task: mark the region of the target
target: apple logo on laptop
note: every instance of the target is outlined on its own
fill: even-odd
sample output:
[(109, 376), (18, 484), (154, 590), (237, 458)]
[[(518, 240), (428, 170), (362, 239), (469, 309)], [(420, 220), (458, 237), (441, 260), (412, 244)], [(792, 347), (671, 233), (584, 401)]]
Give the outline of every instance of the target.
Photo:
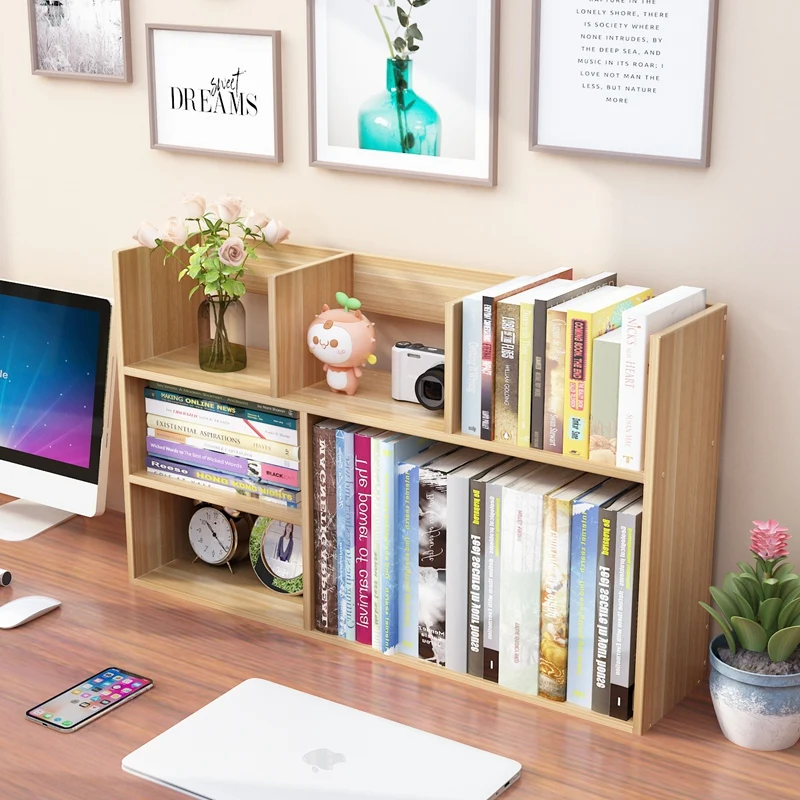
[(312, 766), (314, 772), (318, 772), (320, 768), (327, 771), (333, 770), (336, 765), (340, 763), (346, 763), (346, 758), (344, 754), (338, 753), (326, 748), (322, 748), (305, 754), (302, 761)]

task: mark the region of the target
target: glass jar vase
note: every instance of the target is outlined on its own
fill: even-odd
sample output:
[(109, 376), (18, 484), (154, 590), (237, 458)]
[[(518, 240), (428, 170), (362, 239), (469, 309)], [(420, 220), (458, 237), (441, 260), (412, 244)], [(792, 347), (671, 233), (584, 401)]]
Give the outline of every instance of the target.
[(247, 366), (246, 338), (246, 314), (244, 306), (239, 299), (226, 296), (207, 296), (198, 309), (199, 366), (202, 370), (219, 373), (240, 371)]

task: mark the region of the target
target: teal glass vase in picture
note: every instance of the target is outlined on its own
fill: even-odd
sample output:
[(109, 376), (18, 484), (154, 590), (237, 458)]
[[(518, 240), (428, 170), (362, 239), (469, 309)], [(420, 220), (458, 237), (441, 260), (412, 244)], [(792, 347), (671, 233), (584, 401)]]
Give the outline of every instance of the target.
[(359, 147), (363, 149), (431, 156), (439, 156), (441, 145), (441, 119), (436, 109), (414, 92), (412, 83), (413, 73), (413, 62), (409, 59), (387, 59), (387, 89), (364, 103), (359, 112)]

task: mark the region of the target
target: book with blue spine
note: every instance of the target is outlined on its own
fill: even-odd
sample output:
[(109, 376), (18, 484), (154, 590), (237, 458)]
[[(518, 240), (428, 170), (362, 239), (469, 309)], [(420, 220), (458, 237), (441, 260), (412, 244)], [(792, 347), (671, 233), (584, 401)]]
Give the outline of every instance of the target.
[(336, 430), (336, 457), (337, 541), (337, 578), (339, 603), (338, 608), (338, 636), (355, 641), (355, 610), (354, 529), (355, 510), (353, 505), (354, 489), (353, 461), (354, 457), (354, 431), (361, 429), (357, 424)]
[(614, 478), (575, 501), (572, 507), (572, 540), (570, 549), (569, 618), (569, 629), (567, 669), (567, 702), (585, 708), (592, 708), (592, 681), (594, 657), (594, 622), (597, 599), (597, 539), (600, 507), (632, 487), (629, 482)]

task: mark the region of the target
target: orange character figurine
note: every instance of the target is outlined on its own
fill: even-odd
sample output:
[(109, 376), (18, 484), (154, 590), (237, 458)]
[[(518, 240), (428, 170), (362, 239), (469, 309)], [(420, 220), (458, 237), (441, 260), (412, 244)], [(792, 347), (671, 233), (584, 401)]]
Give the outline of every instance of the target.
[(343, 308), (331, 310), (327, 304), (323, 306), (322, 312), (313, 321), (308, 330), (307, 341), (310, 352), (323, 363), (328, 386), (334, 392), (341, 392), (351, 396), (356, 393), (362, 372), (361, 367), (376, 363), (375, 350), (375, 327), (361, 311), (361, 302), (339, 291), (335, 297)]

